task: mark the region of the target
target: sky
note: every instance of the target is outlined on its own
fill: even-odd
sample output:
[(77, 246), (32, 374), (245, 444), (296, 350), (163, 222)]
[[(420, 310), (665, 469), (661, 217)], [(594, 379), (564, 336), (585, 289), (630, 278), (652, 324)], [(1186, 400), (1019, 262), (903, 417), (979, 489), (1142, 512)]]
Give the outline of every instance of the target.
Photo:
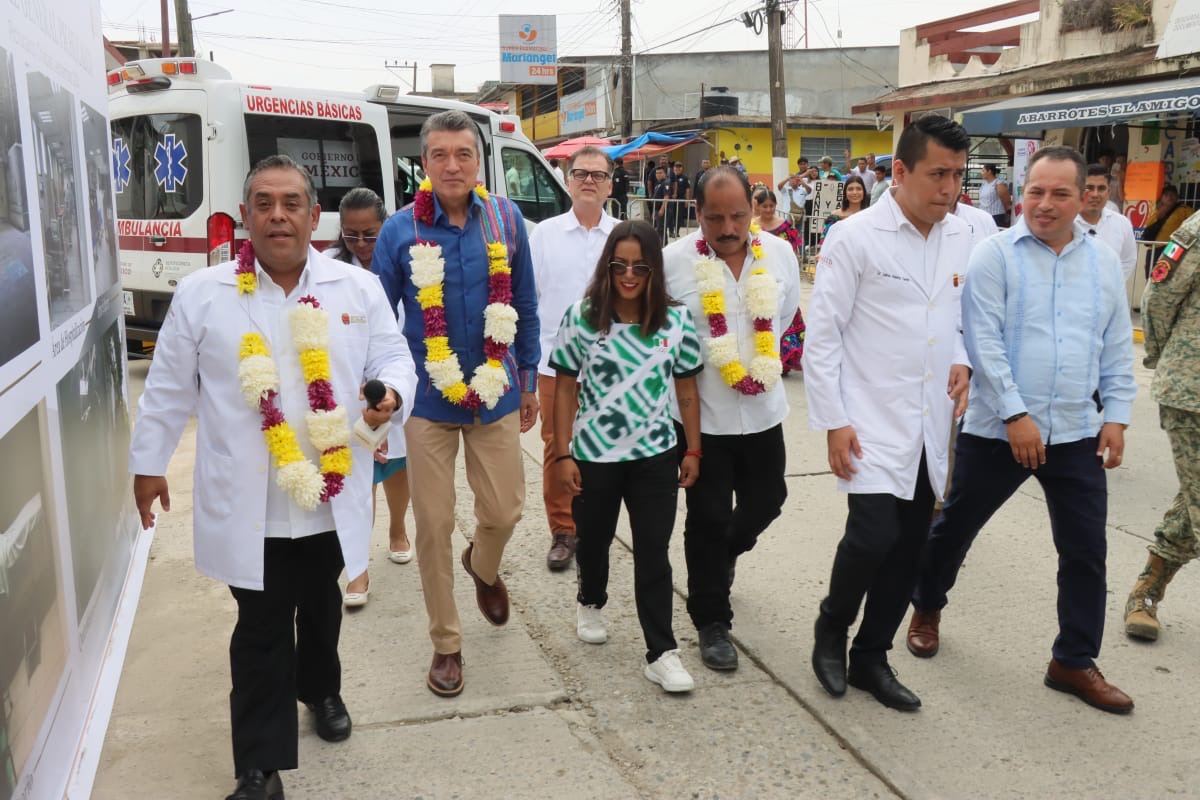
[[(434, 3), (406, 0), (189, 0), (197, 53), (213, 58), (232, 72), (235, 79), (247, 82), (357, 91), (376, 83), (399, 84), (407, 90), (417, 63), (417, 90), (430, 90), (430, 63), (454, 63), (457, 91), (473, 91), (482, 81), (499, 79), (498, 13), (556, 14), (559, 56), (613, 54), (620, 51), (618, 0), (444, 0)], [(632, 0), (632, 51), (659, 53), (766, 49), (766, 31), (759, 36), (736, 20), (743, 12), (762, 7), (762, 2), (702, 0), (680, 3), (669, 0)], [(807, 3), (809, 48), (897, 45), (900, 29), (1000, 4), (1001, 0), (811, 0)], [(104, 33), (112, 40), (161, 39), (160, 0), (101, 0)], [(793, 39), (802, 37), (805, 3), (801, 0), (791, 5)], [(171, 38), (175, 40), (174, 0), (167, 0), (171, 11)], [(196, 20), (231, 8), (232, 12)], [(384, 66), (408, 63), (408, 68)]]

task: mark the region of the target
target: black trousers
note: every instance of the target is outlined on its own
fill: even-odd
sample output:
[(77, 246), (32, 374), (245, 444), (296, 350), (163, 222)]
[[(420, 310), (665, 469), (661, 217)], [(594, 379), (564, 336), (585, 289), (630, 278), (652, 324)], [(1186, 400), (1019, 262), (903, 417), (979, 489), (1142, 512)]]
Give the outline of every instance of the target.
[(829, 594), (821, 603), (821, 623), (835, 630), (846, 630), (854, 621), (865, 598), (862, 622), (851, 646), (850, 659), (861, 663), (885, 659), (896, 632), (906, 613), (921, 561), (922, 551), (926, 541), (935, 497), (928, 477), (926, 459), (922, 453), (913, 499), (905, 500), (890, 494), (848, 494), (848, 514), (844, 536), (838, 545), (832, 570)]
[(655, 456), (632, 461), (606, 463), (578, 461), (583, 493), (573, 498), (572, 511), (576, 526), (577, 599), (580, 604), (604, 607), (608, 600), (609, 552), (615, 534), (622, 500), (628, 513), (633, 541), (635, 602), (647, 649), (647, 664), (657, 660), (662, 653), (677, 647), (672, 624), (672, 570), (669, 558), (669, 543), (675, 521), (678, 486), (677, 457), (674, 449)]
[(940, 518), (934, 523), (913, 598), (914, 605), (921, 610), (943, 609), (969, 548), (987, 521), (1031, 475), (1039, 481), (1046, 498), (1054, 544), (1058, 554), (1058, 635), (1052, 647), (1052, 656), (1068, 669), (1092, 667), (1101, 647), (1105, 610), (1107, 484), (1101, 458), (1096, 455), (1097, 438), (1046, 446), (1046, 463), (1031, 471), (1014, 460), (1008, 441), (961, 434), (957, 441), (955, 466), (950, 493)]
[[(788, 492), (785, 479), (786, 453), (781, 424), (764, 431), (745, 435), (701, 435), (701, 446), (703, 454), (699, 478), (686, 492), (685, 553), (688, 572), (688, 612), (697, 630), (716, 621), (731, 627), (733, 616), (729, 598), (728, 571), (732, 559), (753, 549), (759, 536), (779, 515)], [(681, 443), (686, 441), (682, 426), (676, 424), (677, 434)]]
[(341, 669), (337, 651), (341, 621), (341, 594), (337, 580), (344, 565), (337, 534), (331, 531), (296, 539), (266, 538), (264, 545), (264, 588), (260, 591), (229, 587), (238, 605), (238, 619), (229, 644), (232, 685), (230, 700), (235, 777), (253, 768), (268, 771), (297, 768), (298, 724), (296, 701), (313, 703), (340, 692)]

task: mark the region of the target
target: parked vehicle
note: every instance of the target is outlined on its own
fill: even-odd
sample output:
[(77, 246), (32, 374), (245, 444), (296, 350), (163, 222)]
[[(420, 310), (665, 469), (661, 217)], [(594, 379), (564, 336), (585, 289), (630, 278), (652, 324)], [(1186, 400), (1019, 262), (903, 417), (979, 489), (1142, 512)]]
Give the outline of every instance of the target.
[(179, 280), (196, 269), (230, 260), (247, 235), (239, 214), (244, 178), (252, 164), (277, 152), (291, 156), (312, 175), (322, 212), (312, 241), (319, 250), (337, 237), (339, 200), (350, 190), (361, 185), (376, 191), (390, 212), (412, 200), (422, 176), (419, 131), (424, 119), (443, 110), (460, 109), (477, 122), (483, 146), (479, 179), (491, 192), (512, 198), (531, 225), (565, 211), (570, 203), (560, 178), (522, 133), (519, 119), (461, 102), (403, 95), (398, 86), (376, 85), (358, 93), (248, 84), (235, 81), (226, 69), (209, 61), (181, 58), (132, 61), (108, 73), (113, 168), (119, 236), (119, 262), (129, 342), (154, 341)]

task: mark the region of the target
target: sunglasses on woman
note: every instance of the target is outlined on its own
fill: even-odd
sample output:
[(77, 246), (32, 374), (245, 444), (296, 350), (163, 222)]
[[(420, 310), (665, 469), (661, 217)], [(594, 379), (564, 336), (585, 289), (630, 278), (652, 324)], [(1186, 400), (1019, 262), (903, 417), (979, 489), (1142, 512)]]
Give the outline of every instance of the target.
[(621, 276), (625, 274), (628, 270), (632, 269), (634, 275), (638, 277), (645, 277), (649, 276), (652, 270), (650, 265), (643, 263), (637, 263), (630, 265), (620, 261), (611, 261), (608, 266), (610, 270), (614, 275)]

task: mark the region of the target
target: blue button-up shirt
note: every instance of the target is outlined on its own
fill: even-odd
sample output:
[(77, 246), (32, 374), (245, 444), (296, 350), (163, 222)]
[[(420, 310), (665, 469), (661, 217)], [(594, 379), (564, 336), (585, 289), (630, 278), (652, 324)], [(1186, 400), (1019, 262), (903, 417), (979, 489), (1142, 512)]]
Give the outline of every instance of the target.
[[(484, 362), (484, 310), (488, 304), (489, 282), (486, 243), (483, 227), (484, 201), (472, 192), (465, 227), (452, 225), (435, 197), (433, 224), (415, 223), (412, 204), (396, 213), (383, 225), (374, 252), (372, 271), (379, 275), (393, 308), (403, 304), (404, 320), (403, 331), (416, 364), (418, 383), (413, 415), (437, 422), (466, 425), (475, 422), (475, 412), (448, 402), (433, 385), (425, 367), (424, 317), (416, 298), (418, 288), (413, 284), (409, 249), (418, 239), (440, 245), (445, 262), (444, 303), (449, 345), (458, 358), (468, 384), (476, 367)], [(511, 387), (500, 399), (494, 409), (478, 408), (479, 421), (487, 424), (520, 408), (520, 389), (536, 390), (536, 371), (540, 355), (539, 330), (534, 274), (525, 226), (519, 210), (505, 198), (495, 198), (502, 208), (501, 221), (505, 224), (512, 272), (512, 305), (518, 315), (516, 338), (504, 363)]]
[(1102, 423), (1130, 423), (1136, 387), (1133, 371), (1132, 327), (1119, 262), (1114, 252), (1076, 229), (1072, 240), (1058, 254), (1032, 234), (1023, 217), (1011, 228), (986, 240), (973, 251), (963, 296), (964, 341), (973, 367), (970, 405), (964, 423), (964, 432), (984, 437), (1006, 439), (1004, 419), (1025, 411), (1035, 421), (1046, 444), (1060, 444), (1096, 436)]

